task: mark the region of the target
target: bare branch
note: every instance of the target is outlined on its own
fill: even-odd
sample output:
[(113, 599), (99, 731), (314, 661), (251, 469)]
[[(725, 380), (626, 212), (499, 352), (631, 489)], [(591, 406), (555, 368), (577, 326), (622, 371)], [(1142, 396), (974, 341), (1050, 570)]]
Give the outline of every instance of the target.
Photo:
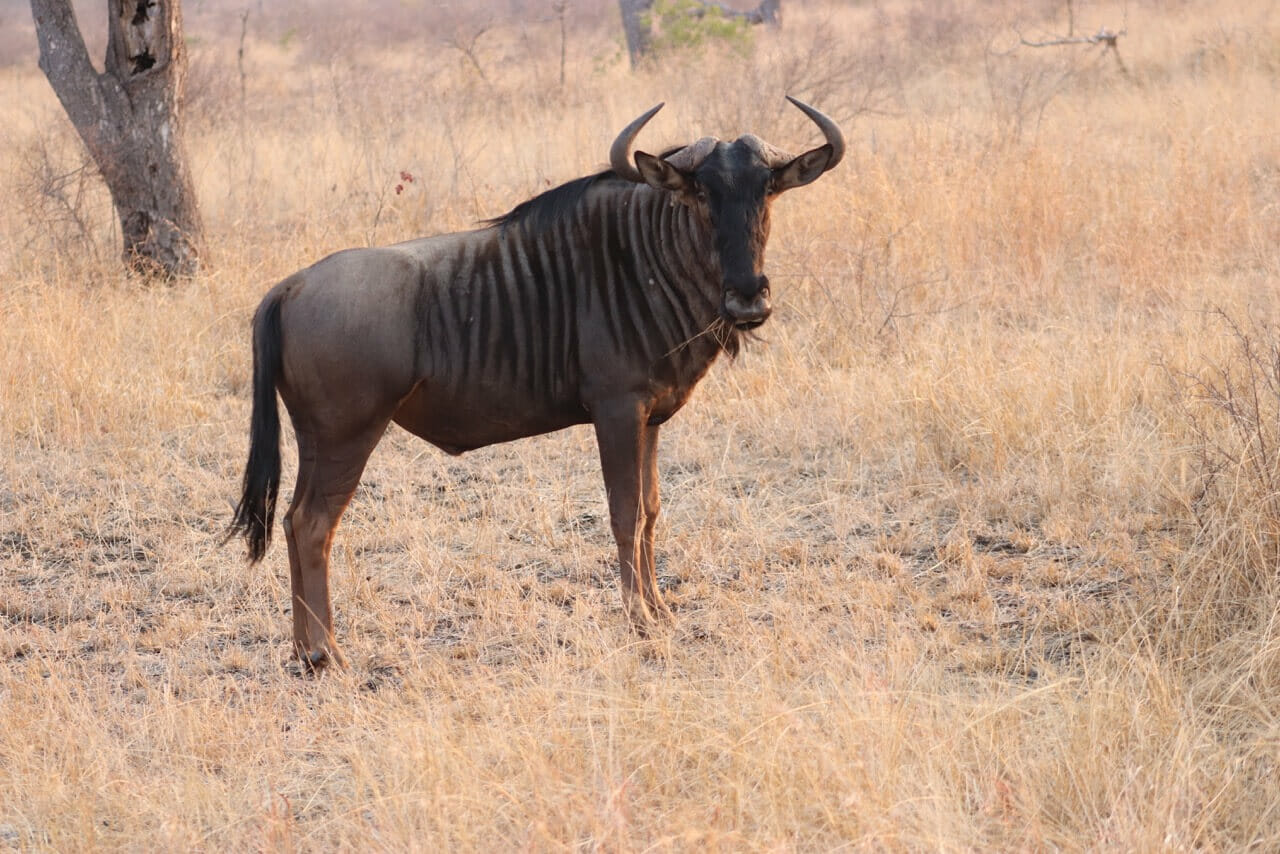
[[(1123, 75), (1128, 79), (1133, 80), (1118, 50), (1118, 39), (1127, 34), (1127, 27), (1116, 31), (1102, 26), (1096, 33), (1088, 36), (1074, 36), (1062, 37), (1038, 41), (1030, 41), (1018, 33), (1020, 43), (1024, 46), (1036, 48), (1077, 44), (1094, 45), (1103, 45), (1103, 53), (1110, 52), (1114, 57)], [(1074, 27), (1073, 19), (1069, 26)]]
[(1117, 40), (1128, 32), (1124, 29), (1113, 31), (1104, 27), (1099, 29), (1097, 33), (1089, 36), (1069, 37), (1064, 37), (1042, 41), (1034, 42), (1028, 40), (1019, 34), (1021, 44), (1030, 47), (1043, 47), (1073, 44), (1105, 44), (1108, 49), (1117, 49)]

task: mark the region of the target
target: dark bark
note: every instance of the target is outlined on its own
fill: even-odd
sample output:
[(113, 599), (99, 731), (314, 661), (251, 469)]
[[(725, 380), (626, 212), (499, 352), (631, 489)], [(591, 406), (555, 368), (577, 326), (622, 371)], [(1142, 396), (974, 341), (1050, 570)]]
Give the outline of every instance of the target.
[(619, 0), (623, 26), (632, 68), (635, 68), (642, 59), (649, 51), (652, 39), (652, 25), (651, 16), (654, 0)]
[(187, 165), (181, 118), (187, 58), (182, 36), (180, 0), (108, 0), (108, 43), (103, 74), (93, 68), (69, 0), (30, 0), (40, 48), (39, 63), (71, 121), (95, 161), (109, 189), (121, 225), (124, 263), (134, 271), (168, 276), (192, 274), (198, 267), (203, 241), (203, 228)]

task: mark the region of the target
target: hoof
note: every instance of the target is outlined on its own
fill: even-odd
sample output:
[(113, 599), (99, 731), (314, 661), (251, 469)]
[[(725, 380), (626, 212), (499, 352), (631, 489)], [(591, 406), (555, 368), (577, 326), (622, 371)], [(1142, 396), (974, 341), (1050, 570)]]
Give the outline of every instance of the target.
[(327, 652), (323, 650), (315, 650), (307, 653), (302, 657), (301, 661), (305, 670), (310, 673), (317, 674), (327, 668), (330, 662)]
[(649, 638), (674, 623), (674, 617), (668, 612), (656, 609), (647, 609), (642, 611), (633, 611), (629, 613), (630, 623), (633, 630), (642, 638)]
[(319, 648), (312, 650), (296, 649), (295, 653), (304, 675), (319, 675), (332, 664), (345, 668), (347, 664), (344, 656), (336, 649)]
[(645, 600), (646, 610), (651, 620), (656, 623), (667, 624), (673, 624), (676, 620), (675, 616), (665, 600), (661, 597), (655, 595), (655, 599)]
[(628, 596), (624, 591), (623, 606), (632, 627), (641, 637), (649, 637), (661, 627), (669, 627), (675, 624), (676, 618), (661, 595), (654, 589), (647, 596), (637, 592)]

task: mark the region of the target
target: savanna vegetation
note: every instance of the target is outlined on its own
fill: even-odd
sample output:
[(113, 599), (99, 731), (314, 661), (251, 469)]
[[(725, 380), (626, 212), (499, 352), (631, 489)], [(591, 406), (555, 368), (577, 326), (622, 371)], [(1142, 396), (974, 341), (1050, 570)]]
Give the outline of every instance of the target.
[[(26, 4), (0, 4), (0, 717), (0, 846), (22, 849), (283, 850), (1274, 850), (1280, 846), (1280, 146), (1280, 9), (1269, 1), (1070, 3), (1074, 35), (1124, 29), (1115, 45), (1025, 46), (1068, 34), (1068, 3), (1051, 0), (787, 2), (784, 28), (671, 46), (645, 68), (629, 69), (614, 2), (571, 2), (563, 26), (551, 3), (188, 3), (188, 149), (206, 229), (205, 269), (169, 286), (124, 273), (109, 198), (39, 69)], [(776, 313), (740, 358), (718, 364), (663, 434), (659, 574), (679, 624), (639, 639), (622, 614), (594, 441), (588, 427), (450, 458), (393, 428), (375, 453), (333, 549), (335, 606), (349, 669), (306, 680), (289, 661), (288, 570), (280, 537), (258, 568), (222, 538), (245, 458), (250, 394), (249, 316), (271, 283), (333, 250), (470, 227), (545, 188), (600, 168), (620, 126), (659, 99), (668, 103), (641, 140), (644, 149), (748, 131), (797, 151), (817, 142), (788, 92), (840, 119), (850, 148), (840, 168), (775, 205), (769, 264)]]

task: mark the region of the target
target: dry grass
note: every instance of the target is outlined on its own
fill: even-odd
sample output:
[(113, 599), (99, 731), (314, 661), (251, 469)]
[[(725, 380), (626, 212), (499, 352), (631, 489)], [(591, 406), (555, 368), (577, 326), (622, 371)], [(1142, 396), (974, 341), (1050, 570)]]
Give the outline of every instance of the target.
[[(627, 72), (606, 17), (584, 14), (570, 34), (566, 89), (558, 88), (558, 25), (498, 26), (477, 41), (475, 66), (429, 37), (297, 29), (299, 22), (251, 18), (242, 102), (233, 27), (214, 10), (187, 12), (194, 49), (189, 145), (210, 235), (210, 270), (192, 283), (151, 289), (120, 276), (109, 207), (34, 64), (0, 68), (0, 192), (0, 768), (0, 846), (35, 849), (386, 850), (1242, 849), (1280, 848), (1280, 612), (1277, 432), (1280, 410), (1272, 348), (1280, 312), (1280, 180), (1275, 113), (1280, 14), (1265, 0), (1239, 2), (1228, 18), (1198, 3), (1075, 4), (1081, 29), (1125, 25), (1126, 78), (1109, 58), (1082, 48), (1015, 49), (1016, 36), (1064, 29), (1059, 4), (888, 2), (870, 8), (796, 4), (781, 35), (758, 34), (752, 53), (672, 58), (657, 70)], [(624, 627), (593, 441), (584, 428), (449, 459), (398, 431), (383, 440), (340, 532), (333, 568), (339, 631), (354, 667), (313, 682), (290, 674), (283, 546), (249, 569), (238, 545), (219, 547), (247, 446), (250, 313), (269, 283), (335, 248), (469, 226), (548, 185), (597, 168), (616, 129), (648, 104), (668, 100), (645, 145), (751, 130), (798, 149), (814, 135), (781, 95), (790, 90), (847, 121), (848, 165), (778, 204), (769, 266), (780, 308), (746, 356), (717, 367), (664, 435), (660, 577), (678, 608), (679, 628), (643, 642)], [(419, 179), (396, 195), (401, 169)]]

